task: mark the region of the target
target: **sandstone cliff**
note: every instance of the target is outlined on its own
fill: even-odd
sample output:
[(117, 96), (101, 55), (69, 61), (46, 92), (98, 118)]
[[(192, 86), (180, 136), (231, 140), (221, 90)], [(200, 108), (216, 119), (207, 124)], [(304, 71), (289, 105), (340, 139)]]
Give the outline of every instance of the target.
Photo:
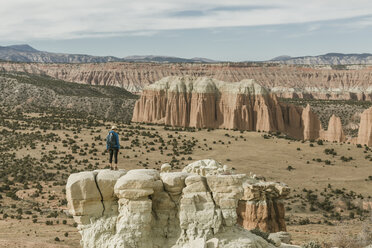
[(275, 95), (271, 94), (267, 89), (258, 84), (253, 80), (245, 80), (233, 83), (229, 83), (210, 78), (202, 77), (167, 77), (144, 88), (142, 95), (135, 105), (132, 121), (137, 122), (156, 123), (174, 126), (179, 126), (203, 128), (223, 128), (243, 130), (278, 131), (285, 133), (292, 137), (299, 139), (315, 139), (319, 137), (319, 133), (321, 129), (320, 122), (315, 114), (312, 113), (309, 106), (304, 110), (300, 107), (279, 103)]
[(126, 63), (122, 62), (114, 63), (79, 64), (55, 64), (0, 62), (0, 71), (16, 71), (47, 75), (67, 81), (95, 85), (105, 85), (118, 86), (126, 89), (132, 92), (140, 92), (144, 87), (157, 81), (164, 77), (171, 76), (205, 76), (220, 80), (233, 82), (245, 79), (253, 79), (280, 97), (291, 98), (343, 99), (372, 100), (372, 67), (364, 66), (355, 67), (349, 66), (347, 70), (335, 70), (330, 68), (320, 67), (277, 65), (254, 65), (247, 63), (196, 64), (185, 63), (173, 64), (145, 63)]
[(346, 141), (342, 125), (341, 120), (340, 118), (334, 115), (332, 115), (329, 121), (328, 127), (327, 131), (322, 131), (320, 137), (321, 135), (320, 139), (321, 139), (332, 142), (342, 142)]
[(317, 116), (311, 110), (310, 105), (306, 105), (308, 106), (302, 111), (302, 119), (304, 128), (303, 135), (303, 139), (306, 140), (315, 140), (319, 138), (322, 127), (320, 122)]
[(155, 170), (144, 170), (119, 171), (101, 170), (90, 172), (82, 172), (70, 175), (66, 187), (66, 192), (70, 211), (78, 225), (78, 229), (82, 237), (81, 245), (86, 248), (90, 247), (157, 248), (163, 247), (184, 248), (198, 247), (225, 248), (239, 247), (244, 248), (255, 248), (274, 247), (263, 239), (237, 226), (237, 205), (244, 192), (242, 185), (246, 176), (242, 174), (234, 175), (212, 175), (204, 177), (199, 175), (182, 172), (159, 173)]
[(360, 144), (370, 146), (372, 145), (372, 107), (363, 112), (360, 119), (359, 132), (358, 130), (357, 144)]

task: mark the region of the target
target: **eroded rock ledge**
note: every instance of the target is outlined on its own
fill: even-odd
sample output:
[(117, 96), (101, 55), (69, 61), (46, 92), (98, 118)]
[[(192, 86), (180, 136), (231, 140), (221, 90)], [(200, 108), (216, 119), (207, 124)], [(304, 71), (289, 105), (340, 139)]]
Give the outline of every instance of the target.
[[(266, 231), (285, 231), (284, 214), (284, 208), (273, 205), (283, 206), (277, 203), (289, 193), (289, 188), (284, 184), (260, 182), (253, 177), (242, 174), (231, 174), (227, 167), (221, 165), (213, 160), (203, 160), (196, 162), (185, 168), (183, 172), (159, 172), (153, 169), (143, 169), (124, 171), (99, 170), (72, 174), (69, 178), (66, 187), (66, 191), (69, 209), (78, 225), (78, 229), (82, 237), (81, 243), (83, 247), (129, 247), (133, 248), (194, 247), (222, 248), (227, 247), (275, 247), (237, 224), (238, 220), (246, 228), (258, 227)], [(280, 247), (287, 247), (283, 243)]]

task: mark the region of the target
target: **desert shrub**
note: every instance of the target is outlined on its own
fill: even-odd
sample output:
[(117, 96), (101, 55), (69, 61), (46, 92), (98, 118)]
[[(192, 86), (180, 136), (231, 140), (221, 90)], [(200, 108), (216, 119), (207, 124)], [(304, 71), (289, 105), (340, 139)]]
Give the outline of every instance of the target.
[(343, 230), (345, 229), (340, 228), (338, 233), (331, 237), (332, 246), (335, 246), (341, 248), (356, 248), (365, 247), (371, 244), (372, 242), (372, 215), (371, 218), (367, 219), (363, 224), (362, 230), (356, 235), (352, 235), (350, 234)]
[(301, 246), (303, 248), (322, 248), (321, 244), (319, 242), (315, 241), (311, 241)]

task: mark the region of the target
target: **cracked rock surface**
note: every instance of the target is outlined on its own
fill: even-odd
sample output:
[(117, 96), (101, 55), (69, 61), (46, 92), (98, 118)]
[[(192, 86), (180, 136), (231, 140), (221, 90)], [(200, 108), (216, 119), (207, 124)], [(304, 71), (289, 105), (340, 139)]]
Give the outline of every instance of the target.
[(70, 175), (66, 187), (69, 210), (78, 224), (78, 229), (82, 237), (81, 244), (83, 248), (94, 247), (101, 248), (105, 247), (142, 248), (185, 248), (189, 247), (222, 248), (238, 247), (243, 248), (256, 248), (275, 247), (237, 224), (237, 211), (239, 200), (248, 194), (243, 188), (247, 178), (246, 174), (226, 175), (209, 175), (205, 176), (184, 172), (177, 172), (161, 173), (153, 169), (141, 169), (139, 170), (121, 171), (101, 170), (77, 173)]

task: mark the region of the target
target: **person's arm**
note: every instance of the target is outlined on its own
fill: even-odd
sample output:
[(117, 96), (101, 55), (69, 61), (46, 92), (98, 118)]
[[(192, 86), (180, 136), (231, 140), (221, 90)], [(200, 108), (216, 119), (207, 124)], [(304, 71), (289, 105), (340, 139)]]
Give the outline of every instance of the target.
[(106, 150), (110, 149), (109, 148), (108, 143), (108, 138), (106, 136)]
[(119, 149), (120, 149), (119, 136), (116, 132), (116, 141), (118, 148)]

